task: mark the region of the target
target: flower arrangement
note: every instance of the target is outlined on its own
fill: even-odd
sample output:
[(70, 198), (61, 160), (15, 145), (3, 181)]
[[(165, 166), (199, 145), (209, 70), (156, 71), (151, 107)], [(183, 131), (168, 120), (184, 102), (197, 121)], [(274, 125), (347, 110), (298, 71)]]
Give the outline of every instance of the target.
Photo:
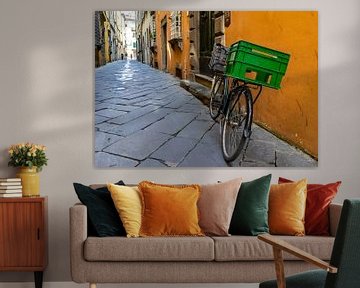
[(10, 161), (8, 162), (8, 166), (21, 167), (36, 167), (38, 172), (40, 172), (43, 166), (47, 165), (48, 160), (45, 153), (46, 147), (43, 145), (39, 145), (27, 142), (29, 143), (22, 143), (9, 146), (8, 152), (10, 156)]

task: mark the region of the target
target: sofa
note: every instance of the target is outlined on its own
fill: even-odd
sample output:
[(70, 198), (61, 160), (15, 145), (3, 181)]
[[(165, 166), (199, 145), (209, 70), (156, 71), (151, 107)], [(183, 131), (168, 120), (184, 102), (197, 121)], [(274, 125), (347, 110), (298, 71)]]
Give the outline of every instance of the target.
[[(155, 237), (137, 238), (115, 237), (94, 237), (88, 236), (87, 207), (81, 204), (76, 204), (70, 208), (70, 243), (71, 273), (73, 281), (80, 283), (90, 283), (91, 288), (96, 287), (96, 283), (257, 283), (269, 279), (273, 279), (275, 275), (272, 248), (254, 236), (202, 237)], [(338, 204), (331, 204), (329, 209), (330, 225), (330, 236), (278, 236), (282, 239), (326, 261), (330, 258), (342, 206)], [(294, 257), (285, 253), (284, 255), (286, 275), (308, 270), (314, 268), (309, 264), (298, 260)]]

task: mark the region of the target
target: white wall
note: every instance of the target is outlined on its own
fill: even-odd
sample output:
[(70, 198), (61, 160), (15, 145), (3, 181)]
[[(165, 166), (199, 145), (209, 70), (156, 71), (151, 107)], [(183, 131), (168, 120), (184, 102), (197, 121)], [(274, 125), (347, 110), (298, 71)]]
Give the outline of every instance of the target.
[[(276, 181), (279, 175), (294, 178), (307, 177), (313, 182), (344, 181), (336, 201), (341, 201), (346, 197), (360, 197), (360, 115), (359, 111), (360, 103), (360, 2), (356, 0), (339, 1), (335, 0), (250, 0), (246, 1), (192, 0), (175, 1), (167, 0), (148, 1), (138, 0), (129, 1), (109, 0), (105, 1), (83, 0), (74, 1), (66, 0), (59, 1), (37, 0), (28, 1), (12, 0), (1, 0), (0, 6), (0, 177), (13, 176), (16, 170), (7, 167), (6, 148), (11, 144), (23, 141), (34, 141), (48, 146), (49, 165), (41, 174), (41, 194), (49, 196), (49, 225), (50, 261), (45, 276), (46, 281), (69, 281), (68, 208), (77, 200), (71, 184), (75, 181), (86, 183), (112, 181), (123, 179), (129, 183), (135, 183), (145, 178), (161, 182), (186, 183), (197, 182), (203, 183), (229, 179), (240, 175), (250, 179), (271, 172)], [(205, 169), (138, 169), (93, 169), (93, 116), (94, 66), (93, 11), (98, 10), (112, 9), (127, 10), (134, 9), (205, 10), (226, 10), (319, 10), (319, 167), (311, 169), (263, 169), (259, 168)], [(30, 273), (0, 273), (0, 281), (33, 281)]]

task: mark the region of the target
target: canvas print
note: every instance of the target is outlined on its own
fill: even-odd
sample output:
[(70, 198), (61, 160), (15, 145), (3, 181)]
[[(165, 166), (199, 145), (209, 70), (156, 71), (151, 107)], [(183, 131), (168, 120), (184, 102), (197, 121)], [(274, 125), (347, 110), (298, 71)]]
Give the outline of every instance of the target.
[(314, 11), (95, 11), (94, 16), (95, 67), (94, 124), (94, 163), (97, 168), (162, 167), (317, 167), (318, 163), (318, 13)]

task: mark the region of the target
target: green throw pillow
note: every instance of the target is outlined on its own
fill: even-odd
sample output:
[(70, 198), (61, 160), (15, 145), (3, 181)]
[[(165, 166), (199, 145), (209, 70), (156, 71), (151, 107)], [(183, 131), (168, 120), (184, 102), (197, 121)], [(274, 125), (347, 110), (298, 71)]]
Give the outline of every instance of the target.
[(255, 236), (262, 233), (269, 233), (268, 220), (268, 207), (269, 191), (271, 179), (271, 174), (267, 175), (249, 182), (242, 182), (237, 198), (229, 229), (229, 233), (233, 235), (251, 235)]

